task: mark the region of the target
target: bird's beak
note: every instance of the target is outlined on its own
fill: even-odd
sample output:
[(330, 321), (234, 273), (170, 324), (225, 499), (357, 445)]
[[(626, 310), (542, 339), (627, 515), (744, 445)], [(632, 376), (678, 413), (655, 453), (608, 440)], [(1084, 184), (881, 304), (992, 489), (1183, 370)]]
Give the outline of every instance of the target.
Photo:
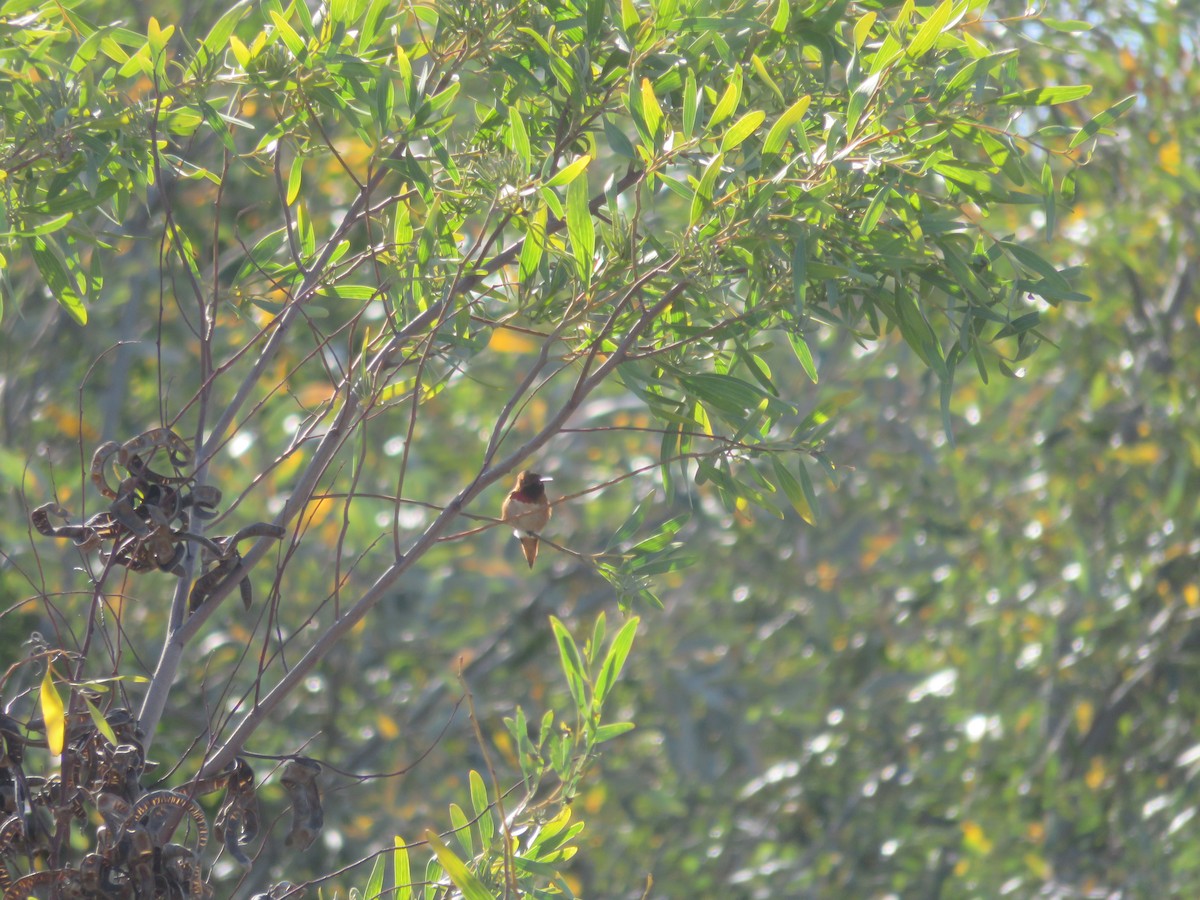
[(542, 482), (550, 482), (554, 480), (552, 477), (542, 476), (540, 478), (541, 483)]

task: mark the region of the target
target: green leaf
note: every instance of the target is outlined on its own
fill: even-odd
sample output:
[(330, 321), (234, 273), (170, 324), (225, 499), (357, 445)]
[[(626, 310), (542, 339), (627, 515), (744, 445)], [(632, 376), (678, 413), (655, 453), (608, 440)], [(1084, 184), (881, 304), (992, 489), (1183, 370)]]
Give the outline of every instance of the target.
[(642, 109), (647, 129), (652, 136), (656, 144), (662, 138), (663, 113), (654, 91), (651, 81), (647, 78), (643, 78), (641, 82), (641, 91)]
[(228, 152), (237, 155), (237, 148), (232, 133), (226, 120), (217, 110), (208, 103), (202, 99), (197, 102), (197, 106), (204, 120), (218, 137)]
[(764, 142), (762, 150), (763, 155), (778, 154), (782, 149), (790, 129), (800, 121), (809, 108), (811, 101), (811, 95), (804, 95), (784, 111), (770, 129)]
[(287, 240), (286, 230), (281, 228), (267, 234), (256, 243), (234, 277), (234, 283), (239, 282), (253, 274), (257, 274), (268, 266), (284, 246)]
[(1038, 17), (1037, 22), (1039, 26), (1046, 27), (1059, 32), (1076, 33), (1081, 33), (1091, 31), (1095, 26), (1091, 23), (1085, 21), (1075, 20), (1061, 20), (1043, 17)]
[(286, 192), (286, 205), (291, 206), (295, 203), (301, 188), (303, 168), (301, 162), (297, 160), (290, 169)]
[(776, 398), (757, 386), (732, 375), (715, 373), (697, 373), (680, 376), (680, 383), (691, 393), (720, 410), (738, 416), (755, 409), (764, 403), (781, 411), (786, 407), (790, 412), (791, 406)]
[(94, 725), (101, 734), (115, 747), (120, 743), (113, 730), (103, 715), (93, 702), (84, 694), (82, 698)]
[(792, 269), (791, 273), (793, 285), (795, 310), (794, 314), (797, 321), (804, 321), (807, 290), (808, 272), (807, 232), (802, 223), (793, 223), (792, 229), (793, 248), (791, 258)]
[(816, 518), (812, 506), (802, 485), (786, 468), (778, 456), (773, 455), (771, 459), (777, 483), (802, 519), (810, 525), (816, 525)]
[(588, 709), (586, 695), (586, 675), (577, 644), (561, 621), (551, 615), (550, 620), (553, 632), (559, 649), (563, 670), (580, 716), (582, 718), (586, 717)]
[(617, 680), (632, 646), (639, 622), (639, 618), (635, 617), (627, 622), (614, 638), (597, 677), (593, 700), (593, 708), (596, 712), (601, 708), (609, 692)]
[(636, 158), (634, 147), (627, 136), (610, 118), (606, 117), (603, 123), (605, 135), (611, 149), (617, 155), (631, 160)]
[(907, 290), (898, 290), (895, 303), (901, 334), (906, 342), (931, 369), (944, 378), (947, 373), (945, 364), (937, 338), (931, 326)]
[(400, 836), (394, 836), (393, 869), (395, 888), (394, 896), (396, 900), (413, 900), (411, 867), (409, 855), (406, 844)]
[(589, 205), (588, 180), (584, 178), (577, 178), (568, 185), (566, 199), (566, 216), (568, 236), (579, 275), (586, 285), (590, 285), (593, 272), (595, 245), (595, 232)]
[(268, 12), (281, 38), (293, 56), (298, 59), (304, 58), (305, 50), (305, 45), (304, 41), (283, 16), (271, 8)]
[(758, 110), (746, 114), (734, 124), (724, 136), (722, 140), (721, 149), (723, 153), (733, 150), (754, 133), (766, 118), (765, 112)]
[(814, 385), (818, 382), (818, 373), (810, 349), (802, 335), (788, 332), (788, 338), (795, 354), (803, 369)]
[(726, 88), (713, 111), (707, 126), (710, 131), (718, 124), (731, 116), (736, 110), (741, 97), (743, 77), (742, 68), (738, 67), (734, 69)]
[(593, 158), (589, 155), (584, 155), (561, 169), (545, 182), (546, 187), (554, 187), (571, 184), (581, 174), (587, 169)]
[(472, 768), (469, 773), (469, 783), (471, 799), (477, 825), (479, 830), (484, 851), (490, 846), (494, 831), (494, 825), (490, 808), (486, 786), (480, 773)]
[(898, 173), (892, 176), (887, 183), (880, 188), (872, 199), (859, 227), (859, 233), (864, 236), (871, 234), (874, 230), (893, 193), (894, 187), (900, 177)]
[(636, 727), (634, 722), (617, 722), (602, 725), (596, 728), (592, 736), (594, 743), (599, 744), (611, 740), (632, 730)]
[(43, 279), (51, 293), (57, 301), (79, 325), (87, 325), (88, 315), (76, 279), (72, 277), (65, 258), (55, 241), (37, 235), (25, 242)]
[(790, 18), (790, 10), (791, 0), (778, 0), (775, 16), (773, 18), (771, 26), (771, 30), (777, 33), (782, 34), (786, 32), (788, 23)]
[(655, 492), (651, 491), (647, 496), (643, 498), (606, 544), (605, 553), (619, 547), (635, 535), (645, 522), (655, 497)]
[(620, 6), (622, 27), (626, 34), (630, 34), (636, 29), (640, 22), (633, 0), (621, 0)]
[(801, 457), (798, 467), (798, 474), (801, 487), (811, 515), (812, 519), (806, 519), (810, 524), (816, 526), (818, 519), (817, 511), (818, 511), (817, 500), (812, 482), (806, 467), (805, 461)]
[(384, 884), (385, 872), (384, 855), (377, 855), (374, 861), (373, 867), (362, 895), (364, 900), (378, 900), (382, 895)]
[(689, 215), (689, 227), (695, 226), (706, 208), (711, 204), (715, 182), (721, 171), (724, 159), (724, 153), (717, 153), (708, 163), (692, 198)]
[(543, 253), (547, 222), (547, 208), (543, 205), (539, 205), (530, 218), (519, 260), (519, 278), (523, 286), (528, 284), (537, 272)]
[(524, 119), (518, 106), (514, 105), (509, 107), (508, 112), (509, 144), (512, 150), (520, 157), (524, 164), (526, 173), (530, 170), (532, 159), (531, 147), (527, 130), (524, 123)]
[(432, 829), (427, 829), (423, 835), (434, 851), (437, 860), (455, 885), (463, 894), (464, 900), (493, 900), (493, 895), (466, 866), (464, 862), (455, 855)]
[(699, 93), (694, 73), (690, 69), (687, 74), (684, 90), (683, 119), (683, 137), (690, 140), (693, 134), (699, 107)]
[(1050, 86), (1011, 93), (998, 98), (995, 102), (1002, 105), (1025, 106), (1045, 106), (1063, 103), (1082, 98), (1090, 94), (1092, 89), (1090, 85), (1077, 85), (1075, 86)]
[(456, 836), (462, 844), (468, 857), (473, 857), (475, 853), (473, 839), (469, 825), (469, 820), (465, 813), (458, 804), (452, 802), (449, 806), (449, 817)]
[(879, 85), (882, 73), (877, 73), (868, 77), (854, 89), (847, 105), (845, 130), (847, 138), (852, 137), (856, 134), (861, 118)]
[(1119, 101), (1095, 116), (1082, 127), (1070, 142), (1069, 149), (1073, 149), (1081, 144), (1094, 137), (1104, 128), (1108, 126), (1131, 107), (1138, 99), (1138, 94), (1132, 94)]
[(586, 12), (587, 36), (589, 40), (595, 40), (600, 36), (604, 23), (607, 0), (588, 0)]
[(873, 11), (865, 13), (854, 26), (853, 33), (853, 43), (856, 50), (860, 50), (868, 37), (878, 15)]
[(907, 49), (910, 58), (917, 59), (933, 47), (937, 40), (946, 29), (949, 22), (953, 8), (952, 0), (945, 0), (936, 8), (919, 30)]

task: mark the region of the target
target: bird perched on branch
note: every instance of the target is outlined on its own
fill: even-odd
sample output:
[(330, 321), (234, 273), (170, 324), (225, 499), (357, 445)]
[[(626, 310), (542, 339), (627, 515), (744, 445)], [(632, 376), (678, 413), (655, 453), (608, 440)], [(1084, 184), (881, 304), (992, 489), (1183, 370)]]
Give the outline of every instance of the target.
[(528, 565), (532, 569), (538, 553), (539, 534), (549, 521), (551, 513), (543, 483), (553, 479), (528, 471), (522, 471), (518, 476), (514, 489), (509, 493), (502, 507), (502, 519), (514, 526), (514, 535), (519, 539)]

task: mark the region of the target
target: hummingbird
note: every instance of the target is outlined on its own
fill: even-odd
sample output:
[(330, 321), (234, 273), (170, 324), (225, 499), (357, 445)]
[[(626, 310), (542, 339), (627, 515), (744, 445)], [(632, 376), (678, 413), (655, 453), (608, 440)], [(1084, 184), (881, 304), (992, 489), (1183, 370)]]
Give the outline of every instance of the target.
[(502, 520), (516, 526), (513, 533), (520, 541), (525, 558), (531, 570), (537, 557), (539, 541), (538, 533), (547, 526), (551, 513), (543, 483), (552, 479), (527, 470), (519, 473), (514, 489), (509, 493), (502, 507)]

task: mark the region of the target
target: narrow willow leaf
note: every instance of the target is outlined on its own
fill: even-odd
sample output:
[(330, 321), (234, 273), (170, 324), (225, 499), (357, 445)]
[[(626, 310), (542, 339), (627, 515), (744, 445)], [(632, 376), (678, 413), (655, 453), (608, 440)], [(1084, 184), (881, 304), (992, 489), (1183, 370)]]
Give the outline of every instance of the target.
[(703, 173), (692, 199), (689, 217), (689, 227), (695, 226), (706, 208), (711, 204), (715, 183), (724, 161), (724, 153), (718, 153), (710, 160)]
[(615, 155), (631, 160), (636, 158), (634, 148), (629, 139), (611, 119), (607, 117), (604, 120), (604, 132), (610, 147)]
[(654, 13), (655, 27), (660, 30), (669, 30), (673, 25), (678, 6), (678, 0), (658, 0)]
[(601, 667), (596, 683), (593, 701), (593, 710), (600, 710), (609, 692), (617, 680), (630, 651), (640, 620), (635, 616), (625, 624), (615, 637)]
[(243, 69), (247, 68), (251, 60), (250, 51), (240, 39), (235, 35), (230, 34), (228, 44), (238, 63)]
[(907, 343), (930, 368), (943, 378), (947, 375), (946, 365), (936, 336), (932, 327), (908, 292), (901, 290), (896, 298), (896, 306), (901, 334)]
[(394, 837), (393, 868), (395, 890), (393, 895), (396, 900), (412, 900), (413, 896), (412, 886), (411, 865), (406, 843), (399, 835)]
[(48, 748), (52, 755), (58, 756), (63, 753), (65, 736), (65, 707), (53, 679), (53, 669), (48, 665), (40, 689), (40, 704), (43, 717)]
[(519, 277), (522, 285), (527, 285), (537, 272), (542, 258), (545, 240), (547, 220), (547, 207), (540, 204), (530, 219), (526, 233), (519, 261)]
[(469, 773), (469, 786), (475, 818), (480, 834), (482, 850), (486, 851), (490, 845), (494, 832), (494, 825), (488, 799), (487, 789), (480, 773), (472, 768)]
[(632, 0), (621, 0), (620, 6), (622, 29), (629, 35), (641, 23)]
[(818, 382), (818, 373), (809, 347), (803, 336), (789, 333), (788, 337), (794, 352), (803, 369), (814, 385)]
[(721, 146), (722, 152), (729, 152), (738, 146), (754, 133), (766, 118), (765, 112), (758, 110), (748, 113), (736, 122), (723, 137)]
[(785, 32), (790, 18), (790, 10), (791, 0), (778, 0), (776, 12), (771, 25), (771, 30), (781, 34)]
[(751, 54), (751, 63), (761, 81), (767, 85), (775, 95), (781, 104), (786, 103), (787, 100), (783, 92), (772, 77), (765, 64), (757, 54)]
[(847, 105), (845, 129), (847, 138), (852, 138), (857, 132), (858, 126), (862, 116), (879, 85), (881, 72), (868, 77), (854, 89)]
[(866, 236), (873, 232), (893, 193), (894, 188), (899, 176), (894, 174), (891, 179), (878, 190), (871, 201), (859, 227), (860, 234)]
[(937, 7), (918, 31), (914, 38), (910, 43), (907, 52), (910, 58), (916, 59), (931, 49), (946, 28), (950, 18), (953, 7), (952, 0), (943, 0), (942, 4)]
[(382, 894), (384, 884), (385, 870), (384, 857), (379, 854), (375, 859), (369, 878), (362, 894), (363, 900), (379, 900)]
[(434, 831), (427, 829), (424, 836), (434, 852), (438, 862), (454, 884), (463, 894), (464, 900), (493, 900), (493, 895), (467, 867), (465, 863), (453, 853)]
[(294, 204), (299, 194), (301, 188), (303, 168), (300, 162), (296, 161), (290, 170), (289, 175), (286, 192), (286, 205), (290, 206)]
[(282, 40), (294, 57), (298, 59), (304, 57), (305, 45), (303, 40), (286, 19), (275, 10), (268, 10), (270, 16), (273, 21)]
[(585, 650), (586, 659), (589, 667), (594, 664), (599, 654), (599, 650), (603, 645), (607, 629), (606, 613), (602, 610), (598, 615), (594, 624), (592, 637)]
[(599, 36), (603, 28), (606, 8), (606, 0), (588, 0), (586, 12), (587, 34), (589, 40), (594, 40)]
[(651, 81), (647, 78), (643, 78), (641, 82), (641, 91), (642, 107), (647, 129), (657, 143), (662, 136), (663, 114), (661, 107), (656, 97)]
[(588, 182), (586, 178), (577, 178), (568, 185), (566, 200), (566, 217), (569, 240), (580, 276), (586, 284), (590, 284), (594, 265), (595, 233), (589, 205)]
[(1093, 137), (1126, 111), (1136, 102), (1138, 95), (1134, 94), (1126, 97), (1094, 117), (1082, 127), (1069, 144), (1069, 149), (1073, 149)]
[(592, 156), (583, 156), (561, 169), (545, 182), (546, 187), (554, 187), (571, 184), (577, 177), (585, 171), (592, 160)]
[(712, 129), (718, 124), (731, 116), (736, 110), (741, 97), (743, 77), (741, 67), (734, 68), (730, 81), (718, 102), (708, 123), (708, 130)]
[(636, 727), (634, 722), (616, 722), (602, 725), (595, 729), (592, 738), (596, 744), (599, 744), (613, 739), (632, 730)]
[(529, 147), (529, 133), (524, 126), (524, 119), (521, 114), (521, 110), (512, 105), (509, 109), (509, 144), (516, 155), (521, 157), (521, 161), (526, 165), (526, 172), (529, 172), (529, 168), (533, 163), (533, 152)]
[(816, 518), (811, 504), (800, 481), (788, 471), (781, 460), (776, 456), (772, 456), (772, 463), (777, 482), (797, 513), (808, 525), (816, 525)]
[(792, 229), (793, 248), (791, 261), (792, 265), (792, 277), (794, 296), (794, 313), (797, 321), (803, 321), (805, 317), (805, 307), (807, 291), (808, 265), (807, 232), (802, 223), (796, 223)]
[(690, 139), (693, 134), (699, 107), (699, 93), (696, 80), (693, 72), (689, 70), (686, 78), (684, 90), (683, 123), (683, 134), (686, 139)]
[(998, 98), (995, 102), (1002, 105), (1027, 106), (1041, 106), (1054, 105), (1072, 101), (1089, 95), (1092, 89), (1090, 85), (1049, 86), (1011, 93)]
[(873, 10), (864, 14), (855, 25), (853, 32), (854, 45), (856, 49), (861, 49), (867, 38), (876, 19), (877, 15)]
[(814, 488), (803, 458), (799, 460), (798, 474), (801, 485), (814, 517), (812, 524), (816, 525), (819, 517), (818, 514), (819, 510)]
[(563, 623), (555, 617), (551, 615), (550, 622), (560, 653), (563, 670), (581, 718), (587, 716), (586, 692), (585, 688), (586, 676), (578, 646)]
[(84, 695), (82, 698), (94, 725), (101, 734), (115, 747), (120, 743), (112, 728), (98, 708), (93, 702)]
[(474, 844), (468, 817), (457, 803), (450, 803), (449, 808), (449, 816), (456, 836), (461, 843), (468, 857), (473, 857), (475, 853)]
[(86, 325), (88, 320), (87, 310), (77, 282), (72, 276), (62, 252), (52, 237), (36, 236), (26, 240), (26, 245), (34, 258), (35, 264), (48, 288), (57, 301), (79, 325)]

